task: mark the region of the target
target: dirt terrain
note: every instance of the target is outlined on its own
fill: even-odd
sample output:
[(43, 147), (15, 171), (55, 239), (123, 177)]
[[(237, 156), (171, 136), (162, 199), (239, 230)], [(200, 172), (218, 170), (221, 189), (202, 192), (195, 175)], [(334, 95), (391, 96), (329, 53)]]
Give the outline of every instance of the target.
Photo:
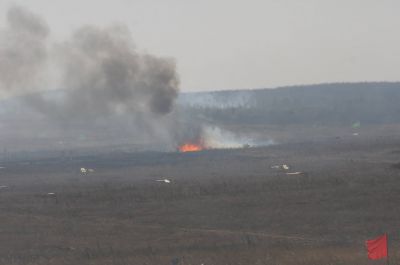
[[(400, 138), (395, 135), (367, 135), (335, 137), (320, 140), (281, 144), (266, 147), (225, 150), (212, 150), (190, 153), (120, 153), (79, 156), (67, 155), (36, 159), (8, 157), (0, 165), (0, 265), (52, 264), (138, 264), (216, 264), (248, 265), (256, 264), (372, 264), (367, 258), (364, 242), (386, 231), (389, 235), (389, 252), (391, 265), (398, 263), (400, 242), (400, 215), (398, 209), (400, 198)], [(80, 167), (90, 168), (95, 171), (81, 174)], [(289, 170), (271, 167), (284, 164), (289, 165)], [(171, 183), (159, 181), (167, 178)], [(287, 175), (295, 172), (302, 172), (296, 175)]]

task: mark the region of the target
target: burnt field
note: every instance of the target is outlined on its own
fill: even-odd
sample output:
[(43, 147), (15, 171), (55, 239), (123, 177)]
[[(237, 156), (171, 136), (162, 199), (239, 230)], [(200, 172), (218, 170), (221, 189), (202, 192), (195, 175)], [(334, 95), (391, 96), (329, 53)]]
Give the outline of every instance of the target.
[[(359, 137), (312, 142), (284, 144), (260, 148), (249, 148), (226, 150), (213, 150), (189, 153), (123, 153), (106, 155), (62, 157), (31, 160), (13, 158), (1, 163), (0, 176), (0, 264), (218, 264), (369, 264), (363, 241), (387, 231), (389, 235), (389, 255), (393, 264), (399, 261), (400, 221), (398, 206), (400, 199), (400, 137)], [(95, 169), (85, 175), (80, 172), (81, 167)], [(287, 163), (289, 170), (270, 167)], [(168, 178), (169, 183), (155, 181)], [(287, 175), (293, 172), (303, 172), (298, 175)]]

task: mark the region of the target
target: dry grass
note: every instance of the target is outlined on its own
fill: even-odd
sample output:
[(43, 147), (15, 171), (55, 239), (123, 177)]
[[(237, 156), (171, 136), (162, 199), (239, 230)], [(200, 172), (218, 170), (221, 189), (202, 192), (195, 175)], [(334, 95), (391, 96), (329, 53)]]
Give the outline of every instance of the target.
[[(97, 264), (174, 264), (205, 264), (243, 265), (256, 264), (308, 265), (313, 264), (371, 264), (366, 257), (363, 241), (386, 231), (390, 237), (392, 265), (398, 261), (400, 214), (396, 210), (400, 195), (400, 171), (396, 166), (400, 142), (396, 139), (370, 138), (353, 141), (341, 140), (331, 142), (284, 145), (256, 149), (226, 150), (186, 154), (169, 154), (153, 153), (55, 159), (32, 161), (9, 161), (0, 172), (0, 185), (7, 185), (11, 188), (0, 190), (0, 264), (12, 265), (29, 264)], [(296, 171), (305, 171), (305, 175), (289, 176), (279, 170), (271, 169), (271, 165), (287, 163)], [(95, 173), (83, 176), (78, 172), (81, 166), (95, 168)], [(172, 184), (154, 182), (160, 178), (172, 179)], [(55, 191), (57, 199), (43, 195)]]

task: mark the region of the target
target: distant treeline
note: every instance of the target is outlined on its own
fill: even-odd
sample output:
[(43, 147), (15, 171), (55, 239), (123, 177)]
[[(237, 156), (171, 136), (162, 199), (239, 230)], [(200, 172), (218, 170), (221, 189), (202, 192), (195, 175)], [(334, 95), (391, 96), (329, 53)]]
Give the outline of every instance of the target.
[(262, 123), (275, 124), (319, 124), (323, 125), (336, 124), (347, 124), (359, 121), (363, 123), (395, 123), (400, 122), (400, 83), (378, 82), (374, 83), (342, 83), (284, 87), (276, 89), (265, 89), (230, 91), (187, 93), (182, 95), (179, 100), (181, 106), (186, 111), (200, 118), (225, 123), (235, 123), (258, 124)]

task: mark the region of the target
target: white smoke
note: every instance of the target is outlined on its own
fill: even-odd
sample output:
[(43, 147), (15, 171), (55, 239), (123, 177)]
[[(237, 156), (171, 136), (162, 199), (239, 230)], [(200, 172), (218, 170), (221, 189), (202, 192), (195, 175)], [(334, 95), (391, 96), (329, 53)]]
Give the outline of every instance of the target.
[(251, 137), (244, 135), (239, 135), (227, 130), (222, 129), (216, 126), (203, 126), (202, 142), (206, 148), (213, 149), (225, 149), (234, 148), (253, 147), (266, 146), (271, 145), (276, 143), (272, 139), (265, 141), (261, 141)]

